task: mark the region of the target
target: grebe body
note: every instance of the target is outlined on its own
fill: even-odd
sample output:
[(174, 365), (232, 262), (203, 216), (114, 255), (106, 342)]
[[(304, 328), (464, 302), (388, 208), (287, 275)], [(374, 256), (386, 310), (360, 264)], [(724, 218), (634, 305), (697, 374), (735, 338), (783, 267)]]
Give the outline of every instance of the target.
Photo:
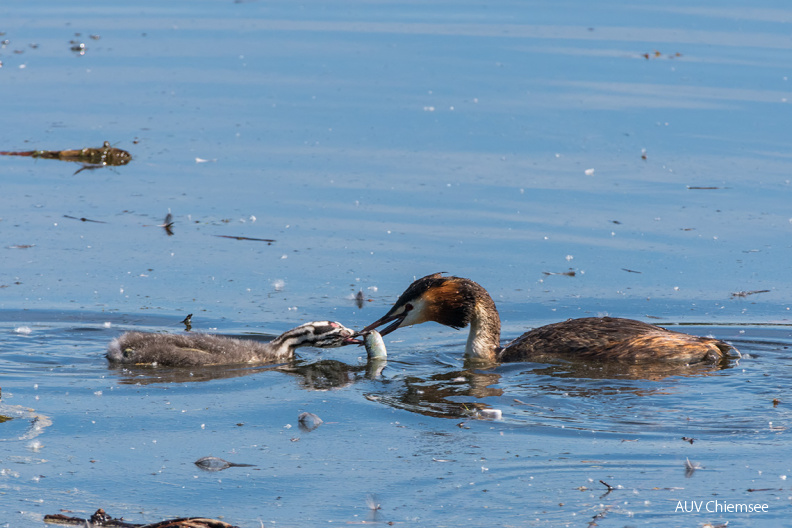
[(600, 360), (610, 360), (635, 363), (662, 361), (693, 363), (704, 361), (719, 361), (735, 348), (725, 342), (712, 338), (693, 336), (635, 320), (609, 317), (593, 317), (573, 319), (537, 328), (500, 347), (500, 319), (494, 303), (485, 289), (470, 279), (437, 274), (424, 277), (413, 282), (384, 316), (364, 329), (363, 333), (390, 322), (380, 333), (385, 335), (401, 327), (432, 321), (455, 328), (470, 327), (465, 354), (465, 358), (493, 362), (509, 362), (539, 360), (552, 357), (561, 357)]
[(326, 321), (318, 321), (301, 325), (286, 332), (269, 342), (261, 342), (200, 333), (172, 334), (137, 332), (127, 332), (111, 342), (108, 348), (107, 357), (110, 362), (125, 364), (147, 364), (163, 366), (182, 367), (246, 363), (259, 363), (285, 360), (291, 358), (297, 348), (307, 346), (322, 348), (338, 347), (352, 342), (353, 331), (336, 322)]

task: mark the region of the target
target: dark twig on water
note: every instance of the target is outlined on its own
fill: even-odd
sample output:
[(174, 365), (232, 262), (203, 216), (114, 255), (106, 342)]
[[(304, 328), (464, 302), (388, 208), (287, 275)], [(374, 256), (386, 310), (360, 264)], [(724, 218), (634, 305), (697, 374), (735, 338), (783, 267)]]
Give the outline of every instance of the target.
[(612, 491), (616, 488), (613, 487), (609, 484), (602, 480), (599, 480), (599, 482), (605, 486), (608, 490), (608, 492)]
[(218, 237), (232, 239), (236, 240), (259, 241), (266, 242), (270, 245), (277, 240), (271, 239), (255, 238), (240, 236), (222, 235), (215, 235), (213, 236)]
[(748, 296), (757, 294), (762, 293), (767, 293), (771, 291), (772, 290), (755, 290), (751, 291), (743, 291), (733, 292), (731, 295), (732, 298), (744, 298)]
[(543, 271), (542, 273), (547, 276), (557, 275), (573, 277), (577, 276), (575, 271), (570, 269), (569, 271), (561, 272), (551, 272)]
[(194, 462), (196, 466), (205, 471), (214, 472), (221, 471), (233, 467), (256, 467), (252, 464), (230, 462), (220, 458), (212, 456), (207, 456), (200, 458)]
[(163, 227), (169, 237), (175, 235), (172, 229), (173, 225), (173, 215), (169, 212), (166, 216), (163, 223), (157, 227)]
[(64, 218), (72, 219), (84, 222), (101, 223), (105, 224), (107, 222), (89, 219), (84, 217), (76, 217), (68, 215), (63, 215)]
[(174, 234), (172, 228), (174, 223), (173, 220), (173, 215), (169, 211), (164, 219), (163, 223), (159, 224), (144, 224), (143, 227), (158, 227), (163, 228), (168, 236), (173, 236)]

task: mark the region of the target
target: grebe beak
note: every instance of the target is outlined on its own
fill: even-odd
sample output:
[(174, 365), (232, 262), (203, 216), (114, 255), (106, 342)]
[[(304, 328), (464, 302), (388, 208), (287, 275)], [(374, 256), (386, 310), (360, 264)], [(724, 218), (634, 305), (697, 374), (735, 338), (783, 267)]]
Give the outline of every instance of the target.
[(396, 330), (401, 324), (409, 312), (409, 310), (405, 310), (397, 315), (386, 315), (380, 319), (366, 327), (356, 335), (362, 335), (382, 325), (392, 321), (396, 321), (394, 323), (379, 331), (380, 335), (384, 336)]

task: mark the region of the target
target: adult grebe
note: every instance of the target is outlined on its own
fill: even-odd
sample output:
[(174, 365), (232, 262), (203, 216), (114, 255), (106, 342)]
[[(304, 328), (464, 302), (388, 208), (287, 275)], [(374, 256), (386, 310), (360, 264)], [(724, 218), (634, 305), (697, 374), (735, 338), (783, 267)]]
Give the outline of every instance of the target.
[(512, 362), (554, 357), (612, 360), (637, 363), (641, 362), (664, 361), (692, 363), (703, 361), (718, 361), (735, 348), (725, 342), (711, 338), (693, 336), (634, 320), (608, 317), (593, 317), (568, 320), (534, 329), (502, 347), (500, 345), (500, 319), (495, 304), (485, 289), (472, 280), (435, 273), (414, 281), (384, 316), (364, 329), (359, 335), (392, 321), (396, 321), (379, 332), (385, 335), (401, 327), (432, 321), (455, 328), (471, 326), (465, 352), (465, 358), (490, 362)]
[(306, 346), (325, 348), (337, 347), (356, 342), (352, 338), (354, 332), (337, 322), (325, 321), (318, 321), (304, 324), (288, 331), (267, 343), (199, 333), (175, 334), (128, 332), (110, 342), (106, 356), (110, 362), (128, 364), (152, 364), (179, 367), (244, 363), (257, 363), (284, 360), (292, 357), (296, 348)]

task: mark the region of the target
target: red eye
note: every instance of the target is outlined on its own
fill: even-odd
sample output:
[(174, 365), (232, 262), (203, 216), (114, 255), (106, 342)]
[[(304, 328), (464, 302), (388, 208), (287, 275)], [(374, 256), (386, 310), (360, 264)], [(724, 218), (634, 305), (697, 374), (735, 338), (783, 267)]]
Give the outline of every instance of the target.
[(412, 310), (413, 309), (413, 305), (409, 303), (405, 305), (405, 312), (408, 312)]

